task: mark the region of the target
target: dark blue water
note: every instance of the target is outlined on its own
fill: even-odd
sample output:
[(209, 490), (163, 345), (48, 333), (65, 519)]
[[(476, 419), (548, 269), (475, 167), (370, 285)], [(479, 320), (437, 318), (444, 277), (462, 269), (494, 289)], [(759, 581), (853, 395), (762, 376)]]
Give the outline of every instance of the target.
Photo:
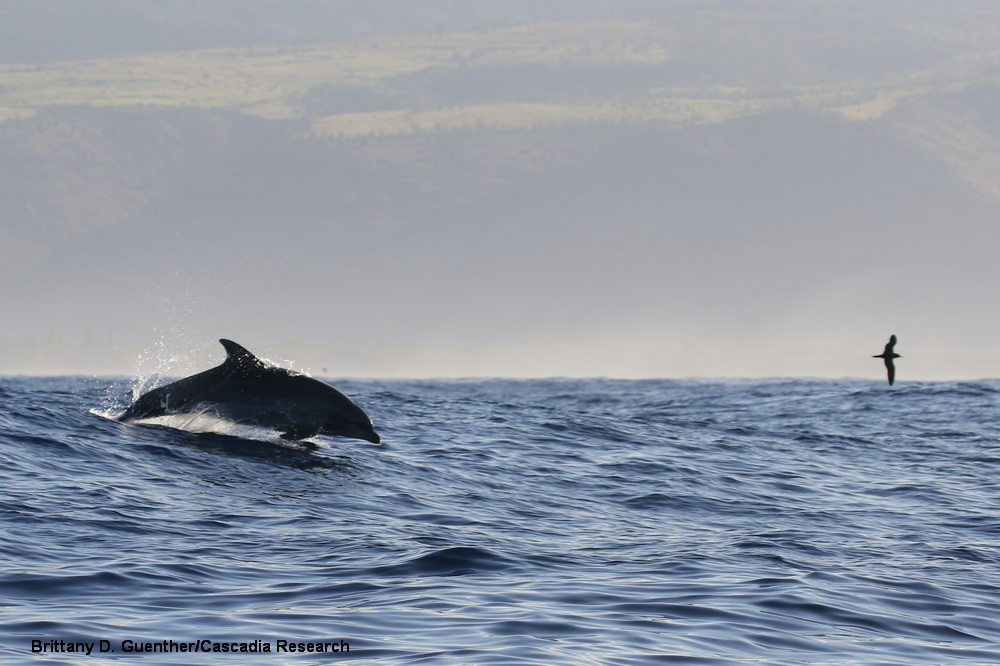
[[(15, 663), (32, 659), (32, 641), (98, 642), (91, 657), (48, 649), (49, 663), (178, 663), (605, 664), (912, 664), (1000, 664), (1000, 382), (898, 384), (856, 381), (614, 381), (610, 380), (360, 381), (336, 383), (372, 415), (384, 444), (319, 437), (304, 446), (114, 422), (94, 412), (125, 405), (125, 381), (81, 378), (0, 378), (0, 660)], [(124, 653), (125, 647), (164, 641), (207, 647), (271, 647), (271, 653)], [(336, 644), (342, 652), (277, 652), (279, 642)], [(101, 638), (116, 652), (97, 654)]]

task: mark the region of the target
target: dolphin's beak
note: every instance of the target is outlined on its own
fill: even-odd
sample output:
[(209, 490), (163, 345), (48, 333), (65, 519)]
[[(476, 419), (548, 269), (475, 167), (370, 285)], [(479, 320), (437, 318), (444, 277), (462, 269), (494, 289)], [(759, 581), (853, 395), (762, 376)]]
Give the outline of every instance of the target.
[(365, 424), (357, 423), (351, 424), (349, 432), (337, 433), (349, 437), (364, 440), (378, 445), (381, 441), (380, 437), (369, 422)]

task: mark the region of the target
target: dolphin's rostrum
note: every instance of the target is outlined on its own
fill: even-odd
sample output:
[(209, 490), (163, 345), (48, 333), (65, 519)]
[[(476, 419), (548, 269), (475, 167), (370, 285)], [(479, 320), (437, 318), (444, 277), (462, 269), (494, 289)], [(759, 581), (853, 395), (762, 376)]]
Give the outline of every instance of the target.
[(887, 370), (888, 382), (890, 386), (894, 384), (895, 373), (894, 359), (902, 356), (893, 352), (897, 341), (897, 337), (893, 334), (886, 345), (882, 354), (873, 356), (873, 358), (880, 358), (884, 359), (884, 363)]
[(237, 343), (222, 338), (227, 357), (221, 365), (152, 390), (139, 397), (118, 419), (126, 422), (175, 414), (209, 412), (234, 423), (263, 427), (278, 431), (283, 439), (300, 440), (319, 434), (356, 438), (379, 444), (380, 438), (367, 414), (346, 396), (331, 386), (305, 375), (263, 362)]

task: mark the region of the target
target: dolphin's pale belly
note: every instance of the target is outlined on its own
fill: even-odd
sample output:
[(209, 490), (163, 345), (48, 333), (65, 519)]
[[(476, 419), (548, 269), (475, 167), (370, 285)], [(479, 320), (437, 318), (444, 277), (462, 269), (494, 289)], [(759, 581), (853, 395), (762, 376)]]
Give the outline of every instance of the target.
[(239, 401), (219, 403), (209, 402), (202, 402), (197, 411), (210, 410), (221, 418), (241, 424), (258, 426), (274, 430), (287, 431), (294, 428), (317, 433), (322, 429), (322, 413), (290, 400), (276, 400), (265, 404), (255, 401)]

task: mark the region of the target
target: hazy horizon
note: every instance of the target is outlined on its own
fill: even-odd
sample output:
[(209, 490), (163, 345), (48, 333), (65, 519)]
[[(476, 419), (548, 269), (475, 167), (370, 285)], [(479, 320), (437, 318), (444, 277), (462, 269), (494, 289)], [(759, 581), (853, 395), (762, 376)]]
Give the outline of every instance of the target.
[(221, 362), (220, 337), (232, 338), (261, 356), (330, 377), (797, 377), (885, 379), (878, 355), (890, 334), (898, 335), (897, 381), (1000, 378), (1000, 316), (990, 307), (1000, 206), (1000, 8), (975, 0), (940, 9), (935, 3), (751, 2), (705, 3), (496, 3), (486, 6), (388, 0), (350, 9), (335, 3), (211, 0), (198, 7), (167, 1), (154, 10), (115, 0), (100, 0), (100, 11), (17, 0), (0, 11), (9, 38), (0, 49), (0, 344), (0, 374), (187, 374)]

